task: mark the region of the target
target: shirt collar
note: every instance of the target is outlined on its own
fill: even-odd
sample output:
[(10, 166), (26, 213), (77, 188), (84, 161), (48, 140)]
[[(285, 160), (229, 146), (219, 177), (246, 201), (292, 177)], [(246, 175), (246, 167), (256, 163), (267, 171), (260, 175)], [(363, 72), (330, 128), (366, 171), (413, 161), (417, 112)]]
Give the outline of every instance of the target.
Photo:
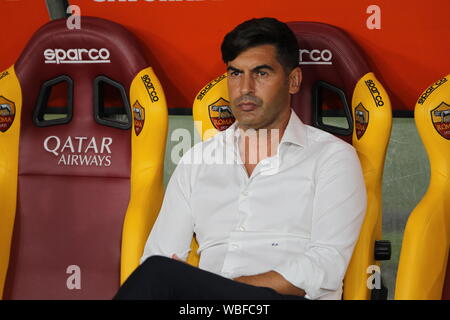
[(294, 110), (291, 109), (291, 115), (284, 133), (282, 138), (279, 144), (287, 143), (291, 143), (303, 147), (307, 146), (307, 130), (306, 126), (300, 119), (297, 115)]
[[(307, 130), (306, 126), (291, 108), (291, 112), (289, 120), (282, 138), (280, 142), (280, 145), (284, 143), (291, 143), (303, 147), (307, 146)], [(237, 125), (238, 121), (236, 121), (226, 130), (227, 132), (226, 136), (229, 138), (234, 138), (235, 143), (240, 136), (240, 132)]]

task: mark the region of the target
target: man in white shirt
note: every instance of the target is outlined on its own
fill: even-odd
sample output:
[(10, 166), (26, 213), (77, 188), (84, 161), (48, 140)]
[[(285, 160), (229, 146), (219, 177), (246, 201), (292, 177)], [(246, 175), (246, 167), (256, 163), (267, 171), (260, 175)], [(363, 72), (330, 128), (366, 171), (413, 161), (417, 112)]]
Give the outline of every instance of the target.
[[(229, 128), (207, 141), (196, 145), (184, 155), (171, 177), (160, 213), (147, 241), (141, 265), (130, 277), (116, 295), (116, 299), (297, 299), (341, 299), (342, 281), (359, 234), (366, 207), (366, 191), (359, 161), (352, 146), (321, 130), (305, 125), (291, 109), (291, 95), (299, 92), (302, 76), (298, 63), (298, 45), (295, 37), (286, 24), (272, 18), (246, 20), (227, 35), (222, 44), (222, 57), (227, 66), (229, 95), (232, 112), (237, 121)], [(198, 269), (183, 263), (189, 254), (191, 240), (194, 232), (199, 244), (200, 263)]]

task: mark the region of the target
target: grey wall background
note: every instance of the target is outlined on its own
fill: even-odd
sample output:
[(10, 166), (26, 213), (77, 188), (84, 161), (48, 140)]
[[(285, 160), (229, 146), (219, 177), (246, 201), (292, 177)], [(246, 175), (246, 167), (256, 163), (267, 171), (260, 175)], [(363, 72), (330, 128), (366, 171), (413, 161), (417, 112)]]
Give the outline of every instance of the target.
[[(389, 291), (389, 299), (393, 299), (394, 295), (397, 268), (403, 234), (408, 216), (420, 200), (426, 191), (429, 181), (430, 169), (426, 153), (415, 126), (413, 118), (394, 118), (392, 131), (386, 159), (383, 180), (383, 239), (392, 241), (392, 259), (382, 263), (382, 272), (383, 280)], [(176, 165), (171, 160), (171, 153), (174, 146), (180, 143), (180, 140), (171, 141), (172, 134), (175, 129), (182, 128), (189, 130), (192, 143), (194, 139), (194, 134), (197, 134), (193, 127), (192, 116), (170, 116), (167, 143), (166, 147), (164, 181), (166, 185)]]
[(430, 174), (430, 169), (427, 155), (414, 123), (414, 119), (408, 118), (394, 118), (392, 131), (386, 159), (383, 180), (383, 238), (392, 242), (392, 260), (382, 263), (382, 273), (387, 285), (389, 289), (389, 298), (393, 299), (398, 262), (403, 234), (408, 217), (411, 212), (424, 195), (428, 187)]

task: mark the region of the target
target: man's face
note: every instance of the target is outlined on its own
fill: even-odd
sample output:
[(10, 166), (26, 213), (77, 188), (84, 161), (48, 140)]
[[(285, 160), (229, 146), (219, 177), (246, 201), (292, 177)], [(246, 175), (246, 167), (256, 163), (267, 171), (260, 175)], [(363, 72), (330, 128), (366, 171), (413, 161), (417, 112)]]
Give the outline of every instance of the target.
[(278, 61), (275, 46), (271, 45), (262, 45), (256, 47), (250, 48), (244, 51), (233, 60), (227, 63), (228, 83), (229, 94), (231, 101), (231, 107), (233, 114), (238, 121), (240, 127), (245, 129), (278, 128), (289, 118), (290, 112), (290, 95), (298, 92), (301, 80), (301, 73), (299, 68), (295, 68), (288, 75)]

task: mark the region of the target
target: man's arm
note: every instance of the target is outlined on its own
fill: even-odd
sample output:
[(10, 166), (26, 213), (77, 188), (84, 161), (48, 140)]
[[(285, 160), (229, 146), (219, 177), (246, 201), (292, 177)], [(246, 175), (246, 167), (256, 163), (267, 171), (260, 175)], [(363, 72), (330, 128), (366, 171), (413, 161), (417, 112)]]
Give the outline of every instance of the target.
[(355, 151), (352, 147), (344, 145), (327, 148), (327, 155), (318, 160), (315, 181), (315, 193), (313, 203), (313, 214), (311, 228), (311, 237), (303, 254), (290, 257), (288, 260), (272, 269), (277, 272), (294, 285), (304, 290), (311, 299), (316, 299), (330, 292), (338, 290), (342, 286), (342, 282), (355, 245), (358, 238), (366, 207), (366, 191), (359, 160)]
[(150, 256), (155, 255), (161, 255), (170, 257), (174, 254), (185, 260), (190, 250), (190, 245), (194, 230), (194, 222), (189, 203), (190, 188), (188, 174), (189, 176), (189, 166), (180, 162), (173, 173), (166, 189), (164, 200), (160, 212), (147, 240), (143, 255), (141, 259), (141, 263)]
[(305, 291), (293, 285), (289, 282), (280, 274), (274, 271), (270, 271), (262, 274), (247, 276), (243, 276), (233, 279), (234, 280), (243, 283), (255, 286), (268, 287), (273, 289), (281, 294), (290, 295), (305, 296)]

